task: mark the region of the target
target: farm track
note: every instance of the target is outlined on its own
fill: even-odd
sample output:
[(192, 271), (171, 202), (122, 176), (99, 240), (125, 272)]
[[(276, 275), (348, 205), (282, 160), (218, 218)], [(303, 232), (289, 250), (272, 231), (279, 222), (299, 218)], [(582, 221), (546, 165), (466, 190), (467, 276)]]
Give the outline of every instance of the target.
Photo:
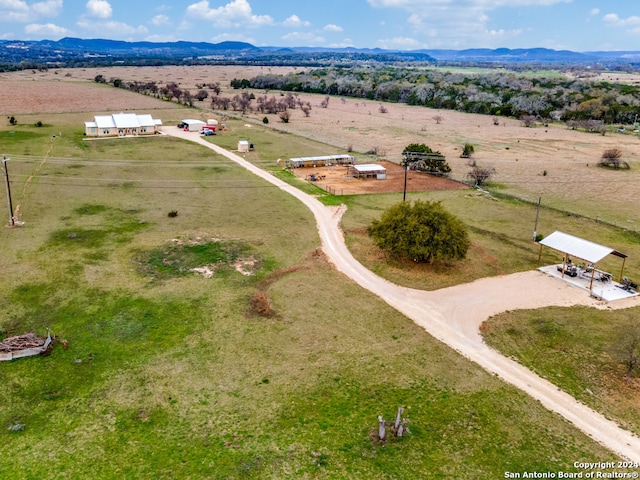
[[(478, 280), (474, 282), (429, 292), (397, 286), (377, 276), (362, 265), (352, 256), (345, 244), (340, 225), (342, 209), (335, 210), (325, 206), (315, 198), (278, 179), (235, 154), (205, 140), (197, 134), (183, 131), (175, 127), (164, 127), (164, 133), (201, 144), (232, 160), (248, 170), (297, 198), (307, 206), (315, 216), (324, 251), (337, 270), (346, 275), (362, 287), (370, 291), (411, 319), (433, 336), (490, 372), (536, 399), (548, 409), (560, 415), (596, 441), (622, 457), (632, 461), (640, 461), (640, 439), (559, 389), (523, 366), (487, 346), (480, 335), (480, 326), (489, 317), (508, 310), (560, 306), (586, 305), (598, 308), (606, 307), (582, 291), (560, 282), (538, 271), (532, 271)], [(625, 308), (639, 304), (638, 297), (606, 305), (609, 308)]]

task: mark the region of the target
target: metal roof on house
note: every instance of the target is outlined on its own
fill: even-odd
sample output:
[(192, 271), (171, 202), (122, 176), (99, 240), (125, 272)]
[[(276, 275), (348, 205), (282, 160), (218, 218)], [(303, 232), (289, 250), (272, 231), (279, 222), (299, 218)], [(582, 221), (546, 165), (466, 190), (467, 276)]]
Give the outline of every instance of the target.
[(112, 115), (115, 124), (117, 128), (136, 128), (141, 126), (139, 119), (137, 114), (131, 113), (123, 114), (125, 113), (116, 114)]
[(150, 114), (140, 114), (142, 115), (137, 115), (137, 120), (139, 125), (143, 127), (152, 127), (156, 125), (155, 121), (154, 120)]
[(112, 128), (116, 127), (112, 114), (107, 116), (95, 116), (95, 121), (99, 129), (100, 128)]
[(540, 244), (577, 258), (582, 259), (594, 264), (610, 254), (625, 258), (628, 256), (612, 248), (597, 244), (581, 238), (558, 231), (555, 231), (539, 242)]
[(139, 115), (134, 113), (118, 113), (120, 114), (106, 115), (101, 115), (95, 116), (95, 122), (85, 122), (85, 125), (91, 127), (97, 127), (103, 129), (119, 128), (120, 129), (147, 127), (152, 127), (163, 124), (160, 120), (153, 119), (150, 114), (143, 114)]

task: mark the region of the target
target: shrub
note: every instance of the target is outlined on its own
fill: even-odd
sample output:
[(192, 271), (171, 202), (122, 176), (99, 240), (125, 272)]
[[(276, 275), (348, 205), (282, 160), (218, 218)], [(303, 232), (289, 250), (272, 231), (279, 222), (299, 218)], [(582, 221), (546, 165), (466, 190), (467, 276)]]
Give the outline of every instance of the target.
[(287, 110), (285, 110), (281, 112), (279, 116), (283, 123), (288, 123), (290, 119), (290, 112)]
[(474, 146), (470, 144), (466, 143), (463, 148), (463, 151), (461, 155), (461, 158), (469, 158), (473, 155), (474, 151)]
[(622, 151), (617, 148), (612, 148), (604, 151), (602, 155), (601, 159), (598, 165), (604, 167), (616, 169), (623, 169), (630, 170), (630, 165), (626, 161), (622, 160)]
[(394, 255), (409, 258), (417, 262), (431, 263), (438, 260), (464, 259), (470, 245), (467, 229), (459, 219), (451, 214), (442, 206), (440, 202), (416, 201), (413, 205), (409, 202), (402, 202), (391, 207), (384, 212), (379, 220), (374, 220), (368, 228), (368, 233), (378, 247), (389, 252)]
[(268, 295), (263, 291), (259, 291), (254, 293), (250, 301), (250, 309), (251, 313), (264, 317), (270, 317), (274, 315), (274, 311), (271, 305)]

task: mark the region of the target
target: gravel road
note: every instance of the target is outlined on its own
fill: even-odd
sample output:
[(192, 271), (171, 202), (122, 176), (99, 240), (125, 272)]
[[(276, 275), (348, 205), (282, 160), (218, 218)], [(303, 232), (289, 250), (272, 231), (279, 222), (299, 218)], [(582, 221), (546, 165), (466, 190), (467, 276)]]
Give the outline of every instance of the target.
[[(533, 271), (489, 278), (432, 292), (421, 291), (395, 285), (379, 277), (364, 267), (354, 258), (346, 247), (340, 226), (342, 209), (326, 207), (315, 198), (278, 179), (247, 161), (241, 156), (221, 148), (207, 141), (195, 132), (186, 132), (176, 127), (164, 126), (163, 131), (167, 134), (199, 143), (236, 162), (248, 170), (297, 198), (307, 206), (315, 216), (324, 251), (336, 269), (407, 316), (433, 336), (492, 373), (538, 400), (548, 409), (559, 414), (593, 439), (622, 457), (632, 461), (640, 461), (640, 438), (621, 428), (526, 368), (487, 346), (479, 333), (479, 326), (490, 316), (508, 310), (554, 306), (587, 305), (604, 309), (603, 303), (589, 297), (585, 292), (565, 284), (538, 271)], [(628, 300), (623, 300), (607, 307), (623, 308), (638, 304), (638, 297)]]

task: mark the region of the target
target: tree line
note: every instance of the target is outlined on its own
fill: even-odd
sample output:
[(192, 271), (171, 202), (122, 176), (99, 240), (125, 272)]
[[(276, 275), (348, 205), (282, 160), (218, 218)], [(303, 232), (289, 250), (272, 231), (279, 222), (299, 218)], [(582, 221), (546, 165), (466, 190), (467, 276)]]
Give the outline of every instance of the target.
[(451, 72), (426, 68), (373, 67), (348, 69), (340, 68), (322, 68), (301, 72), (293, 72), (285, 75), (267, 74), (247, 79), (233, 79), (231, 87), (325, 94), (407, 104), (473, 113), (520, 118), (530, 116), (543, 121), (585, 122), (590, 120), (610, 124), (634, 124), (640, 111), (640, 87), (600, 81), (571, 78), (562, 75), (530, 78), (511, 72), (502, 72), (475, 74)]

